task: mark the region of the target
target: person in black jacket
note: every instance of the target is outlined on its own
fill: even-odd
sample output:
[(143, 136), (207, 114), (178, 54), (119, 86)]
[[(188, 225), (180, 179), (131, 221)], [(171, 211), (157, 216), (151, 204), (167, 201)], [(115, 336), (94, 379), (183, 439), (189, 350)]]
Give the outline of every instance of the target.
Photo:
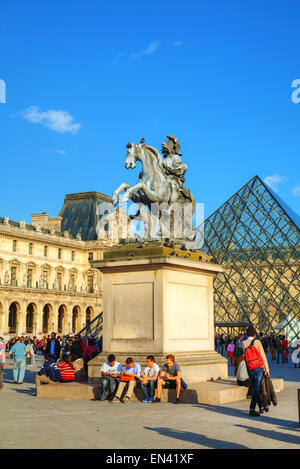
[(79, 358), (82, 358), (81, 341), (80, 335), (75, 335), (75, 337), (73, 341), (70, 350), (72, 362)]
[(36, 386), (40, 385), (41, 383), (48, 384), (53, 383), (51, 384), (56, 384), (60, 383), (60, 373), (56, 363), (50, 360), (50, 356), (46, 354), (45, 353), (45, 357), (43, 365), (41, 369), (36, 375), (35, 380)]
[(51, 361), (55, 361), (55, 362), (59, 359), (60, 355), (61, 348), (60, 343), (56, 338), (56, 334), (53, 332), (52, 331), (50, 340), (47, 340), (45, 354), (49, 355)]

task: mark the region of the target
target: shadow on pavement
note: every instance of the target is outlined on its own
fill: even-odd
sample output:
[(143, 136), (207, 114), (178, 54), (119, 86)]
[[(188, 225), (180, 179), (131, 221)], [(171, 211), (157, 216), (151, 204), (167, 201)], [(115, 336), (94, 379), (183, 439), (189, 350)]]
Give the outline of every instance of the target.
[(30, 396), (36, 396), (36, 392), (35, 388), (22, 388), (22, 385), (17, 385), (20, 387), (12, 388), (12, 390), (20, 394), (26, 394)]
[(244, 426), (245, 425), (236, 425), (237, 427), (245, 429), (249, 432), (264, 438), (267, 438), (280, 441), (281, 442), (292, 444), (300, 445), (300, 436), (297, 436), (286, 434), (282, 432), (277, 432), (270, 430), (256, 428)]
[(153, 427), (143, 427), (147, 430), (153, 431), (165, 436), (172, 438), (205, 446), (209, 448), (214, 448), (214, 449), (218, 448), (229, 449), (249, 449), (246, 446), (235, 443), (209, 438), (204, 435), (199, 434), (192, 432), (175, 430), (163, 427), (151, 428)]
[(298, 426), (298, 423), (294, 421), (286, 420), (275, 418), (270, 416), (270, 413), (272, 413), (272, 407), (267, 415), (263, 415), (263, 414), (259, 417), (255, 418), (248, 415), (249, 410), (243, 410), (226, 407), (208, 404), (195, 404), (194, 407), (199, 408), (218, 413), (232, 417), (243, 418), (253, 421), (257, 421), (274, 425), (280, 426), (283, 428), (295, 427)]

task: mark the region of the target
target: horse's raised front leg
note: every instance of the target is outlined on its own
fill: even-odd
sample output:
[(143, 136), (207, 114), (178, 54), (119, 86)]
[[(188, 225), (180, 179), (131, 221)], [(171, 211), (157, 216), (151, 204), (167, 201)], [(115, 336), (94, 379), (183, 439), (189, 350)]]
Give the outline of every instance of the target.
[(130, 185), (126, 183), (122, 183), (114, 192), (112, 198), (113, 205), (116, 206), (119, 201), (119, 197), (120, 195), (123, 191), (127, 191), (130, 187)]
[(140, 182), (133, 186), (128, 188), (122, 198), (122, 202), (127, 202), (131, 197), (133, 193), (140, 191), (142, 191), (151, 202), (156, 202), (156, 196), (155, 192), (147, 188), (146, 184), (144, 182)]

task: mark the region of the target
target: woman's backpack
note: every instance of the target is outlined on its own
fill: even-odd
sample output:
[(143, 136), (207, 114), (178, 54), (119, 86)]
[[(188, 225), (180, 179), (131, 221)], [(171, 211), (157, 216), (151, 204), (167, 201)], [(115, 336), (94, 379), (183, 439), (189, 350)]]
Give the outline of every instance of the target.
[(263, 360), (259, 351), (254, 345), (254, 343), (256, 339), (253, 339), (250, 345), (246, 348), (245, 353), (245, 359), (247, 366), (249, 370), (254, 370), (258, 368), (260, 368), (264, 366)]

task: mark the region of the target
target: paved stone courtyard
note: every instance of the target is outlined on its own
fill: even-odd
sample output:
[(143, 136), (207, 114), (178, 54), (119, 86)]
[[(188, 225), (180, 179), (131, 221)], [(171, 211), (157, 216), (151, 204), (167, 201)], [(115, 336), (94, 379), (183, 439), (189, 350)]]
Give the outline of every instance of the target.
[[(5, 389), (0, 393), (0, 449), (19, 448), (69, 449), (73, 448), (90, 449), (102, 448), (107, 449), (203, 449), (208, 448), (233, 449), (266, 448), (273, 449), (300, 448), (300, 429), (298, 419), (297, 396), (297, 388), (299, 388), (300, 369), (294, 369), (293, 364), (283, 365), (271, 364), (271, 377), (285, 379), (285, 389), (278, 394), (278, 407), (271, 406), (269, 413), (255, 419), (248, 416), (249, 401), (247, 400), (221, 406), (194, 404), (154, 404), (132, 403), (127, 405), (96, 401), (87, 401), (67, 399), (39, 399), (35, 397), (34, 376), (42, 361), (38, 356), (36, 368), (26, 372), (24, 385), (14, 385), (12, 377), (12, 361), (7, 358), (7, 368), (4, 372)], [(229, 366), (229, 374), (233, 376), (233, 367)]]

